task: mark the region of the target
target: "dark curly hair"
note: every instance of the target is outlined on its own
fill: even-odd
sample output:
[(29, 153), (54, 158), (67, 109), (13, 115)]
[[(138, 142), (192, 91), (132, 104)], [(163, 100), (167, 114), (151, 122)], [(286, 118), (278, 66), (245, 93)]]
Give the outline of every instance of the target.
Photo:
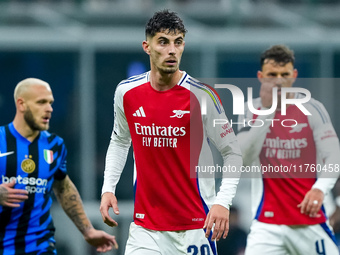
[(161, 32), (167, 31), (167, 29), (169, 33), (176, 33), (178, 32), (183, 33), (184, 37), (187, 31), (184, 26), (182, 19), (175, 12), (171, 12), (168, 10), (163, 10), (155, 13), (153, 17), (150, 19), (146, 25), (145, 31), (146, 37), (150, 36), (153, 37), (156, 33)]
[(295, 60), (294, 53), (291, 49), (284, 45), (274, 45), (262, 53), (261, 56), (260, 63), (262, 67), (267, 61), (268, 60), (273, 60), (280, 65), (284, 66), (285, 65), (290, 62), (294, 65)]

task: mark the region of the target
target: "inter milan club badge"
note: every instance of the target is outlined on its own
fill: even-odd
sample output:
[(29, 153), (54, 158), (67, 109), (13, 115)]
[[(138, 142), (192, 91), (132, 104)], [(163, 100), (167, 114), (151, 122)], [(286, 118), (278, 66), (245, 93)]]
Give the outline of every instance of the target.
[(31, 159), (32, 157), (31, 155), (27, 156), (26, 154), (26, 159), (25, 159), (22, 161), (21, 166), (22, 170), (27, 173), (31, 173), (35, 170), (36, 166), (34, 161)]

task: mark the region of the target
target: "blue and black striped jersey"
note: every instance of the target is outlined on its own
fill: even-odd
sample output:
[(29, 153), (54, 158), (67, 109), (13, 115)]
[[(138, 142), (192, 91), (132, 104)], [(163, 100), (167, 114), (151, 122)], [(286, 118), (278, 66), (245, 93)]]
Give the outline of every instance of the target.
[(61, 180), (67, 175), (66, 168), (66, 159), (67, 151), (63, 139), (44, 130), (39, 135), (32, 143), (18, 133), (14, 127), (13, 122), (8, 125), (0, 127), (0, 183), (8, 183), (15, 179), (15, 188), (20, 189), (26, 189), (30, 197), (17, 208), (0, 206), (0, 255), (6, 254), (38, 254), (38, 252), (45, 251), (49, 254), (55, 254), (54, 226), (50, 212), (52, 201), (51, 195), (54, 179)]

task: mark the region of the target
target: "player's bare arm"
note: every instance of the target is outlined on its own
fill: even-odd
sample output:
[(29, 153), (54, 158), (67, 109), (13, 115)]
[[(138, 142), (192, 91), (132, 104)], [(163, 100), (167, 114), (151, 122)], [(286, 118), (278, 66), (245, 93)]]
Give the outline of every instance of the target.
[(64, 180), (60, 181), (56, 181), (53, 187), (54, 192), (60, 204), (65, 212), (74, 223), (81, 233), (85, 233), (88, 229), (92, 228), (92, 224), (88, 220), (83, 208), (82, 202), (79, 194), (76, 188), (67, 175)]
[(214, 204), (211, 208), (208, 214), (203, 228), (206, 229), (206, 237), (208, 238), (213, 227), (214, 227), (213, 236), (212, 234), (211, 240), (213, 241), (217, 240), (218, 242), (222, 236), (222, 234), (224, 239), (227, 237), (229, 229), (229, 210), (226, 208), (220, 205), (216, 204)]
[(21, 202), (22, 202), (28, 199), (28, 193), (26, 190), (20, 189), (14, 189), (15, 181), (13, 181), (9, 183), (4, 183), (0, 185), (0, 205), (1, 205), (14, 208), (15, 207), (19, 207)]
[(101, 231), (94, 229), (84, 210), (83, 205), (81, 198), (77, 189), (73, 183), (67, 175), (63, 180), (59, 181), (55, 181), (53, 188), (55, 194), (60, 204), (65, 212), (68, 216), (74, 223), (79, 230), (83, 235), (86, 241), (90, 244), (96, 247), (98, 252), (104, 252), (108, 251), (112, 249), (112, 247), (118, 248), (117, 241), (116, 243), (115, 237), (108, 234), (103, 231)]
[(117, 215), (119, 214), (119, 210), (116, 197), (113, 193), (109, 192), (107, 192), (103, 194), (101, 200), (100, 210), (104, 223), (105, 223), (109, 226), (114, 227), (114, 226), (118, 226), (118, 223), (110, 217), (109, 212), (110, 207), (112, 207), (115, 214)]

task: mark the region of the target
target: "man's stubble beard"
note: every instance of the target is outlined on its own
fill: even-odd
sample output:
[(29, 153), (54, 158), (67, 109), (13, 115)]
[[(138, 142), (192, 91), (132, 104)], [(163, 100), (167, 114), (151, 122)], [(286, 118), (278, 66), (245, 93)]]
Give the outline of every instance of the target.
[(48, 123), (46, 127), (41, 127), (35, 122), (34, 117), (29, 107), (25, 112), (24, 115), (24, 119), (27, 124), (31, 129), (31, 130), (36, 131), (40, 131), (47, 130), (49, 127)]

